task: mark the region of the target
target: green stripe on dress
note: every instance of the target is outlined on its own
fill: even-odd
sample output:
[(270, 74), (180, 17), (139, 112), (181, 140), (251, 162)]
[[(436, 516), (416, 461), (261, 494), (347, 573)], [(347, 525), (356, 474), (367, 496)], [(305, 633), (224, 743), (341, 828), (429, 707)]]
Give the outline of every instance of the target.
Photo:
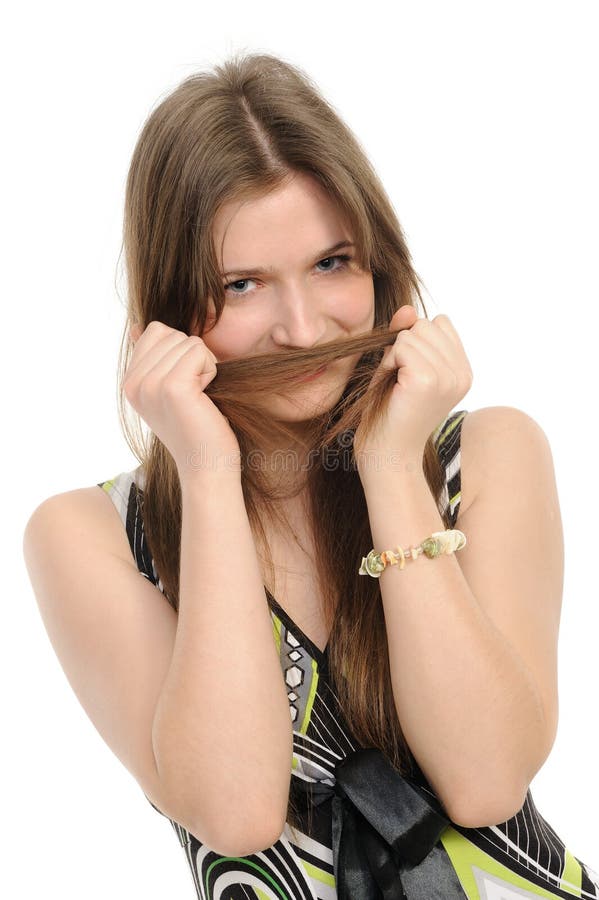
[(335, 880), (334, 875), (322, 869), (302, 858), (301, 861), (303, 867), (308, 876), (313, 879), (333, 888), (335, 887)]
[[(450, 825), (441, 834), (440, 839), (448, 855), (467, 897), (476, 898), (489, 895), (487, 891), (481, 892), (480, 888), (489, 888), (494, 892), (490, 895), (509, 898), (519, 896), (513, 891), (501, 893), (501, 887), (511, 887), (519, 889), (524, 897), (540, 897), (554, 900), (558, 895), (551, 891), (538, 886), (520, 876), (474, 845), (458, 831)], [(580, 896), (580, 890), (577, 895), (573, 890), (573, 896)]]
[(304, 717), (299, 730), (300, 734), (306, 734), (308, 729), (318, 685), (319, 677), (317, 661), (311, 658), (312, 678), (305, 708)]
[[(460, 414), (452, 413), (437, 429), (434, 433), (434, 437), (433, 439), (438, 449), (464, 418), (468, 411), (464, 411)], [(456, 416), (453, 422), (444, 430), (443, 429), (447, 421), (454, 415)], [(441, 435), (439, 440), (440, 433)]]
[[(582, 868), (579, 862), (567, 848), (565, 848), (565, 863), (560, 886), (563, 890), (573, 893), (574, 896), (580, 897), (582, 893)], [(576, 886), (576, 891), (572, 890), (571, 885)]]

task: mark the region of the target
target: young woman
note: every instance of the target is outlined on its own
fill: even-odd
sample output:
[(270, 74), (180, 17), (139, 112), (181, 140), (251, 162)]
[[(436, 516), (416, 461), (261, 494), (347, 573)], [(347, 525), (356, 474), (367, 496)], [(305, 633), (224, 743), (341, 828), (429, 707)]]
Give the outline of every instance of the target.
[(449, 316), (428, 318), (400, 224), (359, 143), (302, 71), (270, 55), (246, 55), (186, 79), (149, 115), (134, 152), (126, 189), (124, 232), (129, 294), (126, 353), (120, 357), (121, 393), (150, 431), (134, 433), (122, 408), (126, 436), (140, 463), (133, 471), (43, 501), (28, 521), (24, 544), (28, 569), (50, 638), (78, 697), (104, 739), (136, 779), (150, 803), (170, 820), (185, 850), (199, 898), (438, 898), (542, 896), (599, 898), (599, 878), (567, 848), (536, 809), (528, 786), (552, 750), (558, 722), (557, 651), (563, 572), (563, 537), (550, 447), (540, 426), (524, 412), (507, 406), (455, 411), (473, 383), (469, 361)]

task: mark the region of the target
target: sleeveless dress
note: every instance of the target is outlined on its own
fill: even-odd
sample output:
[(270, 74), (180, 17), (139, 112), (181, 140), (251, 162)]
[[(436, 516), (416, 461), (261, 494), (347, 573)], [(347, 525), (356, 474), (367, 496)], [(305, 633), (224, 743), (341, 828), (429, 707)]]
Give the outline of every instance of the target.
[[(413, 874), (414, 882), (402, 881), (403, 888), (382, 892), (364, 888), (349, 892), (336, 881), (333, 851), (333, 790), (336, 780), (336, 767), (359, 748), (344, 719), (328, 679), (328, 646), (322, 653), (293, 621), (265, 587), (272, 619), (273, 637), (279, 653), (293, 727), (292, 788), (323, 790), (325, 799), (312, 806), (310, 828), (291, 830), (289, 823), (273, 846), (245, 857), (222, 857), (179, 824), (169, 819), (188, 860), (198, 900), (335, 900), (340, 897), (362, 900), (373, 898), (424, 898), (428, 900), (448, 900), (459, 897), (501, 900), (537, 897), (599, 899), (599, 875), (574, 856), (537, 810), (529, 789), (522, 809), (513, 818), (494, 826), (471, 829), (451, 823), (441, 831), (435, 849), (451, 873), (441, 885), (435, 875)], [(139, 572), (162, 591), (163, 588), (147, 546), (137, 498), (145, 483), (142, 466), (97, 484), (109, 495), (120, 513)], [(451, 413), (435, 432), (435, 445), (446, 475), (438, 510), (449, 510), (451, 527), (455, 527), (461, 496), (460, 471), (460, 433), (466, 409)], [(434, 799), (432, 788), (416, 764), (420, 796)], [(428, 876), (428, 886), (421, 886)]]

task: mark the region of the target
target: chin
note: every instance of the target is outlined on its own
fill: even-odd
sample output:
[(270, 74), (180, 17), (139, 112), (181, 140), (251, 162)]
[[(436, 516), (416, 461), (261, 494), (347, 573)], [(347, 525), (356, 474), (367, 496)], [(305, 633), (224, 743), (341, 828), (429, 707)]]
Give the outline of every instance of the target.
[(280, 395), (274, 395), (264, 407), (265, 414), (280, 421), (289, 422), (289, 423), (307, 421), (331, 411), (340, 399), (345, 386), (345, 382), (339, 382), (333, 385), (324, 383), (325, 374), (314, 380), (302, 383), (290, 390), (286, 396)]

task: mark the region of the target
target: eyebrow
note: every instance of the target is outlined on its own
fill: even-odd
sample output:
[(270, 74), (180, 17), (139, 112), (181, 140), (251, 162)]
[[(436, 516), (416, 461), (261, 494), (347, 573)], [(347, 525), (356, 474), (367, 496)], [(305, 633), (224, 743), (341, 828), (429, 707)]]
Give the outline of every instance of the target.
[[(253, 268), (244, 268), (234, 269), (221, 273), (223, 277), (228, 277), (232, 275), (239, 275), (248, 276), (270, 274), (274, 274), (275, 270), (273, 267), (255, 267)], [(321, 251), (316, 257), (317, 261), (321, 260), (332, 254), (339, 249), (345, 248), (354, 247), (356, 243), (343, 240), (336, 244)]]

